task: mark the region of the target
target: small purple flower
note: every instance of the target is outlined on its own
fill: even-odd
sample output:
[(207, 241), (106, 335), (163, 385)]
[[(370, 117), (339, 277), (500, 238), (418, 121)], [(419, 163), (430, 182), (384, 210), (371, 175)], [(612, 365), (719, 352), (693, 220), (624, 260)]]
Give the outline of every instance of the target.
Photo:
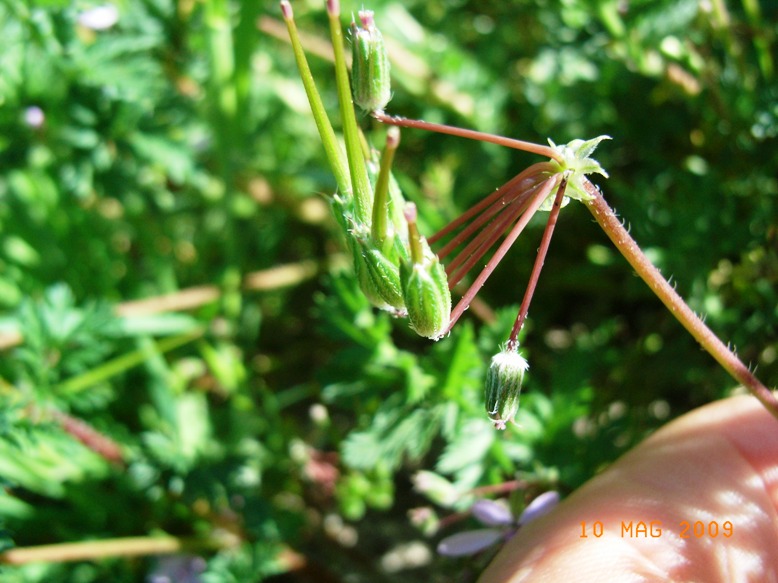
[(558, 503), (560, 499), (559, 493), (555, 491), (548, 491), (535, 498), (524, 510), (519, 518), (518, 523), (520, 527), (550, 512)]
[(462, 532), (445, 538), (438, 544), (437, 551), (440, 555), (452, 557), (471, 555), (481, 551), (491, 546), (504, 536), (501, 531), (493, 528), (487, 528)]
[(104, 5), (91, 8), (79, 13), (78, 20), (79, 24), (86, 28), (96, 31), (101, 31), (109, 29), (117, 23), (119, 18), (119, 13), (117, 8), (112, 5)]
[(553, 490), (536, 497), (524, 510), (517, 521), (513, 516), (507, 506), (499, 502), (485, 499), (479, 499), (471, 506), (471, 513), (473, 517), (484, 525), (492, 527), (462, 532), (445, 538), (438, 543), (437, 552), (442, 555), (452, 557), (472, 555), (489, 547), (501, 540), (505, 541), (512, 537), (520, 527), (548, 513), (555, 507), (559, 500), (559, 494)]
[(39, 106), (30, 106), (25, 109), (23, 117), (25, 124), (32, 129), (36, 130), (41, 128), (45, 122), (45, 113)]
[(206, 569), (206, 562), (202, 557), (189, 555), (172, 555), (162, 557), (158, 560), (154, 570), (147, 575), (146, 583), (202, 583), (202, 579), (201, 575)]
[(514, 519), (507, 505), (492, 500), (484, 499), (478, 499), (471, 507), (471, 513), (478, 521), (487, 526), (503, 526), (513, 524)]

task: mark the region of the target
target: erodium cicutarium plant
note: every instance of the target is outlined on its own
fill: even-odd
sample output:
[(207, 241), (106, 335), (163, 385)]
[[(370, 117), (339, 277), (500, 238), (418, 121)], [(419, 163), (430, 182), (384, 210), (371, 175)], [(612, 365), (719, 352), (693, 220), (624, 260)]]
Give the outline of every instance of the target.
[[(497, 429), (505, 429), (518, 410), (520, 390), (529, 365), (520, 352), (518, 336), (526, 318), (560, 210), (572, 199), (585, 205), (630, 265), (678, 320), (733, 378), (744, 385), (778, 419), (778, 400), (689, 307), (642, 252), (588, 176), (597, 174), (607, 179), (608, 174), (591, 155), (607, 135), (558, 145), (549, 139), (548, 146), (455, 127), (392, 116), (384, 112), (391, 96), (390, 63), (384, 43), (371, 11), (362, 9), (350, 27), (353, 66), (349, 79), (338, 0), (327, 0), (327, 10), (335, 59), (335, 70), (345, 151), (341, 146), (313, 80), (295, 25), (291, 4), (285, 0), (280, 3), (302, 80), (338, 190), (330, 201), (352, 255), (359, 285), (372, 304), (399, 317), (407, 317), (412, 329), (422, 336), (436, 340), (446, 337), (535, 214), (540, 211), (548, 212), (547, 223), (517, 317), (505, 343), (492, 360), (487, 375), (485, 392), (486, 412)], [(435, 234), (425, 238), (416, 227), (416, 208), (405, 200), (391, 172), (392, 158), (399, 145), (401, 128), (442, 133), (461, 138), (480, 140), (533, 153), (547, 159), (529, 166)], [(355, 105), (391, 128), (381, 155), (370, 147), (358, 124)], [(489, 258), (454, 305), (451, 296), (488, 254)]]

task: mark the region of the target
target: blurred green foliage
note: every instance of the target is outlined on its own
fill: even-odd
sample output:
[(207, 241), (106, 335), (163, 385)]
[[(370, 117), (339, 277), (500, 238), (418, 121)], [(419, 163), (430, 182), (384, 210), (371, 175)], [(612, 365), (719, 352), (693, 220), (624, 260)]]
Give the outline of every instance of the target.
[[(473, 488), (519, 479), (523, 487), (510, 497), (514, 507), (545, 488), (569, 492), (667, 419), (729, 393), (734, 383), (695, 344), (628, 268), (579, 204), (563, 210), (522, 343), (530, 365), (517, 427), (495, 434), (483, 410), (482, 379), (486, 362), (505, 339), (539, 242), (542, 219), (525, 233), (479, 296), (496, 310), (494, 323), (466, 317), (448, 338), (434, 344), (417, 338), (404, 323), (372, 310), (339, 260), (344, 248), (322, 196), (334, 188), (274, 2), (117, 1), (118, 23), (102, 31), (78, 23), (89, 2), (1, 0), (0, 24), (0, 333), (24, 338), (0, 359), (0, 545), (17, 547), (167, 533), (187, 540), (216, 541), (191, 581), (254, 581), (289, 570), (288, 581), (319, 575), (334, 581), (394, 580), (397, 566), (386, 558), (411, 542), (429, 550), (402, 574), (409, 581), (471, 580), (489, 557), (465, 563), (433, 558), (435, 518), (468, 508)], [(778, 377), (778, 178), (778, 89), (774, 60), (778, 13), (773, 3), (678, 0), (377, 1), (371, 4), (393, 58), (394, 96), (388, 112), (539, 141), (614, 136), (596, 155), (610, 175), (603, 192), (662, 271), (770, 387)], [(447, 137), (406, 131), (395, 164), (405, 195), (419, 206), (422, 229), (429, 234), (533, 161), (529, 155)], [(0, 567), (3, 581), (141, 581), (172, 567), (152, 557)], [(218, 296), (180, 313), (123, 314), (111, 309), (123, 301), (151, 298), (207, 283), (219, 290)], [(313, 279), (265, 284), (259, 293), (240, 287), (247, 273), (312, 258), (324, 266)], [(322, 2), (292, 3), (312, 52), (328, 43)], [(82, 420), (121, 450), (122, 464), (101, 457), (93, 434), (68, 430), (61, 414)], [(310, 57), (329, 110), (337, 112), (331, 61)], [(444, 479), (426, 493), (411, 480), (422, 469)], [(344, 14), (363, 7), (344, 3)]]

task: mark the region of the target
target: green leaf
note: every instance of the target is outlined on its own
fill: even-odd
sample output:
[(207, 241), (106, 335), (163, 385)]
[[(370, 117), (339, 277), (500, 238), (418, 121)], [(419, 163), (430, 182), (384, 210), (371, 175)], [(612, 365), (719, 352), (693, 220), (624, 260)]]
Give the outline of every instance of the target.
[(469, 419), (459, 428), (456, 438), (447, 445), (436, 464), (436, 470), (444, 474), (454, 474), (470, 466), (482, 467), (487, 457), (487, 453), (493, 442), (496, 434), (488, 420), (484, 419)]

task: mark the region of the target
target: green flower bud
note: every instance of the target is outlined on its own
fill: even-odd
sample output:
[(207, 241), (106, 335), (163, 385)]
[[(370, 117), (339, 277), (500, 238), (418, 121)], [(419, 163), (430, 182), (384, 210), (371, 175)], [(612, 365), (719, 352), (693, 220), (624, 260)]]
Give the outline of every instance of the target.
[(403, 299), (399, 268), (402, 258), (405, 254), (404, 245), (393, 237), (388, 238), (380, 248), (370, 237), (351, 232), (352, 247), (355, 258), (355, 266), (360, 287), (372, 304), (378, 308), (394, 312), (398, 315), (405, 315), (405, 305)]
[(505, 430), (507, 422), (512, 421), (519, 409), (519, 400), (524, 374), (529, 368), (528, 362), (519, 354), (517, 349), (508, 347), (493, 357), (487, 374), (485, 386), (485, 400), (487, 413), (497, 429)]
[(406, 207), (406, 217), (408, 221), (411, 252), (411, 261), (402, 263), (400, 269), (402, 292), (411, 327), (421, 336), (437, 340), (447, 332), (450, 323), (451, 299), (446, 273), (437, 256), (432, 252), (427, 243), (419, 234), (415, 224), (416, 216), (415, 204), (409, 203)]
[(352, 72), (352, 87), (354, 102), (361, 108), (369, 112), (382, 111), (390, 100), (391, 96), (390, 65), (382, 36), (374, 22), (372, 11), (365, 10), (358, 13), (362, 28), (355, 23), (351, 24), (353, 57)]

